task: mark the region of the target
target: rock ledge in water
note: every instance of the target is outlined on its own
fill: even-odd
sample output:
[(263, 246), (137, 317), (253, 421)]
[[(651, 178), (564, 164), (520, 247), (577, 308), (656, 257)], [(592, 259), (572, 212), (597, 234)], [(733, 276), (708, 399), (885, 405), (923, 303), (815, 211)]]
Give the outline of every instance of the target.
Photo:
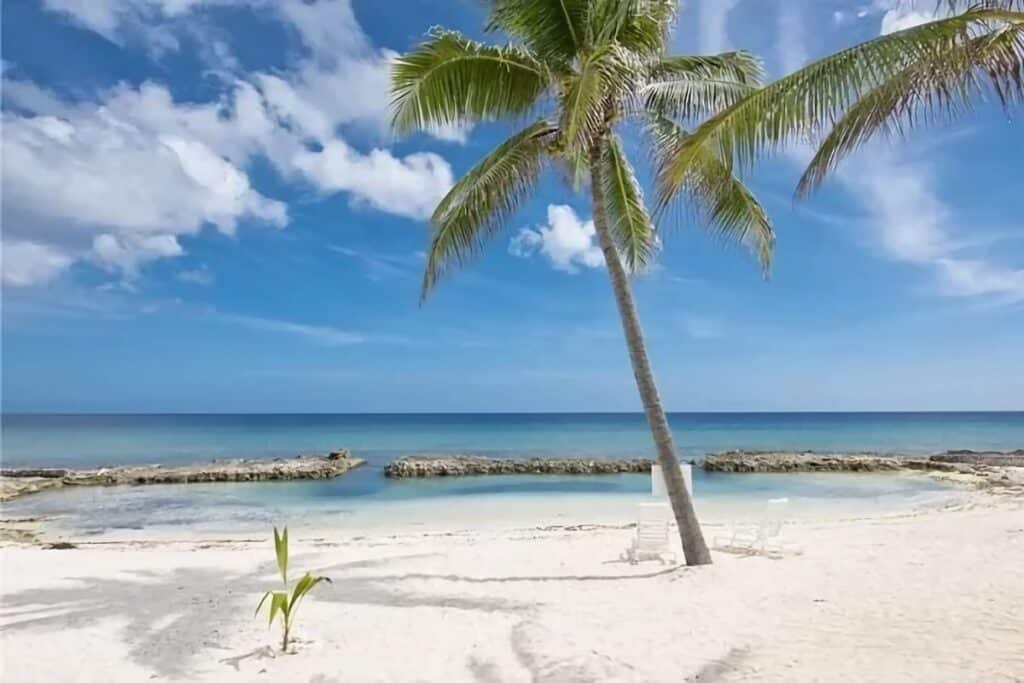
[(1024, 451), (998, 452), (954, 451), (929, 456), (854, 452), (828, 453), (808, 451), (803, 452), (773, 451), (745, 451), (736, 450), (708, 454), (701, 464), (706, 471), (747, 473), (754, 472), (772, 473), (783, 472), (893, 472), (903, 470), (920, 470), (955, 473), (982, 473), (991, 468), (1024, 467)]
[(66, 486), (96, 486), (268, 481), (335, 478), (364, 463), (361, 459), (352, 457), (347, 450), (342, 449), (323, 455), (305, 455), (292, 458), (260, 459), (235, 459), (172, 467), (164, 467), (160, 465), (124, 466), (80, 470), (34, 469), (0, 469), (0, 501), (51, 488)]
[(607, 459), (555, 458), (505, 459), (466, 455), (427, 455), (423, 456), (404, 456), (390, 463), (384, 468), (385, 476), (392, 478), (409, 478), (521, 474), (581, 475), (650, 472), (652, 463), (651, 459)]
[(895, 457), (869, 453), (832, 453), (757, 451), (726, 451), (707, 455), (703, 462), (703, 469), (712, 472), (855, 472), (870, 472), (897, 471), (903, 469), (907, 464), (905, 460)]

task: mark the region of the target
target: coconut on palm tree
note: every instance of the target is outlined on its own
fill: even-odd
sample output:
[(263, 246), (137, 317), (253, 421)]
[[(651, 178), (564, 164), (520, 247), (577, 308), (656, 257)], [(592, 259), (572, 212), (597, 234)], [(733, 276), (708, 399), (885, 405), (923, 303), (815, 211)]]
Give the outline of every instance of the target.
[[(707, 564), (711, 559), (682, 476), (669, 426), (658, 395), (628, 279), (651, 261), (657, 245), (655, 229), (619, 134), (622, 125), (639, 124), (656, 150), (688, 138), (685, 129), (741, 100), (760, 84), (760, 62), (743, 52), (706, 56), (673, 56), (666, 54), (666, 39), (677, 8), (677, 0), (492, 0), (487, 28), (511, 41), (503, 45), (483, 44), (449, 30), (437, 30), (414, 50), (396, 59), (392, 69), (393, 125), (398, 132), (515, 118), (526, 125), (490, 152), (455, 184), (431, 217), (433, 231), (422, 288), (425, 297), (447, 270), (468, 260), (507, 223), (547, 166), (563, 167), (576, 182), (589, 184), (594, 224), (622, 322), (635, 379), (653, 438), (688, 564)], [(733, 175), (720, 148), (707, 144), (690, 158), (681, 184), (709, 227), (752, 247), (766, 268), (772, 252), (773, 230), (760, 204)]]
[(717, 149), (729, 168), (744, 171), (759, 157), (792, 141), (815, 141), (817, 150), (797, 186), (797, 196), (804, 196), (818, 187), (845, 157), (877, 135), (899, 135), (920, 124), (951, 119), (970, 110), (974, 99), (994, 98), (1005, 107), (1024, 100), (1024, 0), (916, 0), (944, 13), (967, 10), (882, 36), (821, 59), (742, 98), (705, 120), (691, 135), (668, 141), (661, 157), (657, 183), (659, 204), (666, 204), (688, 187), (691, 165), (706, 154), (707, 147)]

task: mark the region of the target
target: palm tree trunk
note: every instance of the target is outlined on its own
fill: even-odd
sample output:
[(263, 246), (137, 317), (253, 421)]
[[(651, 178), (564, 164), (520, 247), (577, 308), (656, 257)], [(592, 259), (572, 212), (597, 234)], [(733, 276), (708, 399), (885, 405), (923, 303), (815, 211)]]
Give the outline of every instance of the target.
[(603, 148), (596, 145), (590, 153), (592, 206), (595, 228), (604, 257), (619, 311), (635, 379), (656, 448), (658, 462), (661, 467), (672, 508), (677, 524), (687, 565), (710, 564), (712, 560), (702, 532), (676, 456), (673, 440), (661, 402), (650, 365), (627, 274), (610, 235), (601, 179)]

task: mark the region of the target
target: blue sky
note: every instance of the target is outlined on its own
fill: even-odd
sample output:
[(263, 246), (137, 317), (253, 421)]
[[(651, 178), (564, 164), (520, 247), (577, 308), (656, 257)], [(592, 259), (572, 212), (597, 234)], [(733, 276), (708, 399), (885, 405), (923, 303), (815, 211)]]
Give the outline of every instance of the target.
[[(393, 55), (415, 45), (433, 25), (447, 25), (481, 38), (482, 10), (475, 0), (294, 2), (261, 0), (14, 0), (3, 5), (3, 406), (6, 411), (507, 411), (636, 410), (638, 404), (606, 275), (594, 251), (588, 203), (553, 174), (474, 264), (448, 278), (422, 308), (417, 297), (430, 211), (452, 182), (512, 129), (500, 123), (396, 139), (388, 132), (387, 64)], [(818, 195), (796, 206), (791, 200), (802, 152), (796, 149), (760, 165), (749, 181), (777, 224), (778, 240), (773, 272), (766, 282), (751, 256), (684, 223), (663, 224), (664, 249), (655, 268), (634, 280), (637, 299), (665, 404), (672, 410), (839, 410), (1024, 409), (1024, 201), (1019, 184), (1024, 128), (996, 106), (981, 103), (974, 114), (954, 125), (918, 131), (905, 141), (882, 141), (850, 160)], [(935, 3), (912, 8), (883, 0), (698, 0), (684, 7), (672, 42), (680, 53), (745, 48), (760, 54), (775, 77), (838, 48), (923, 19)]]

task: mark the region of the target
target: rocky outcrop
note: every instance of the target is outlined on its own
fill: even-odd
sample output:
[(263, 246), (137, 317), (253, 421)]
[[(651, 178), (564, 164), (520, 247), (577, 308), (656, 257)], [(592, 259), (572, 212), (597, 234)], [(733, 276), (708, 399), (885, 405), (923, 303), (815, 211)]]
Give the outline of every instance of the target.
[(772, 451), (736, 451), (708, 454), (702, 463), (704, 470), (714, 472), (893, 472), (903, 470), (918, 470), (955, 473), (980, 473), (989, 468), (1024, 467), (1024, 451), (1002, 452), (951, 451), (943, 454), (927, 456), (854, 452), (835, 453)]
[(714, 472), (876, 472), (897, 471), (904, 468), (905, 462), (899, 458), (871, 453), (826, 453), (804, 452), (754, 451), (727, 451), (707, 455), (702, 463), (704, 470)]
[(61, 479), (57, 478), (25, 477), (9, 477), (0, 475), (0, 502), (4, 502), (21, 496), (49, 489), (62, 487), (63, 483)]
[(423, 455), (419, 456), (405, 456), (389, 463), (385, 468), (385, 476), (392, 478), (408, 478), (520, 474), (561, 475), (584, 475), (649, 472), (653, 461), (646, 459), (592, 459), (558, 458), (503, 459), (466, 455)]
[(930, 456), (929, 461), (933, 462), (954, 463), (960, 463), (974, 465), (987, 465), (1001, 467), (1024, 467), (1024, 448), (1019, 450), (1005, 452), (989, 451), (956, 450)]
[(283, 459), (237, 459), (175, 467), (164, 467), (160, 465), (124, 466), (83, 470), (15, 469), (0, 469), (0, 502), (36, 491), (64, 486), (93, 486), (273, 481), (278, 480), (327, 479), (337, 477), (362, 464), (363, 460), (354, 457), (346, 450), (338, 450), (325, 455), (309, 455)]

